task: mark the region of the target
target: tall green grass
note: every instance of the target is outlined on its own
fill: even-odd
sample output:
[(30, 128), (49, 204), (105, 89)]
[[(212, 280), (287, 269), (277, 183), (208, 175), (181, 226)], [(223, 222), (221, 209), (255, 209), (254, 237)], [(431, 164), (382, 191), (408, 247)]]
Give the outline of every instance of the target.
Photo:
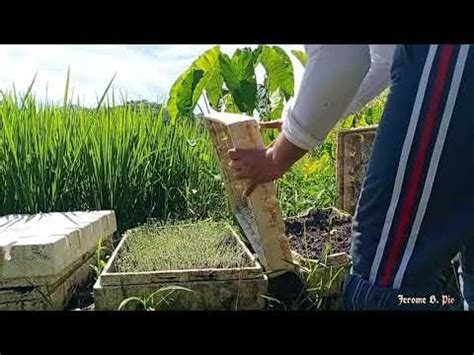
[(148, 106), (132, 107), (126, 103), (120, 108), (105, 104), (92, 110), (66, 105), (59, 107), (51, 105), (41, 105), (30, 95), (20, 99), (14, 92), (3, 93), (0, 100), (0, 214), (103, 209), (115, 209), (121, 229), (143, 222), (147, 219), (188, 218), (200, 219), (217, 214), (225, 214), (227, 210), (222, 183), (205, 128), (197, 121), (181, 120), (172, 125), (166, 122), (163, 112), (153, 113)]

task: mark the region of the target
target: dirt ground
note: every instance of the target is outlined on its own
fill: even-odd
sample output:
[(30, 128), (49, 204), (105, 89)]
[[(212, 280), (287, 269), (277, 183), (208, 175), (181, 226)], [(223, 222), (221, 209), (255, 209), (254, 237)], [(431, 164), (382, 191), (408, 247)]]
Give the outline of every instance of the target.
[(289, 218), (285, 222), (285, 232), (288, 238), (291, 249), (308, 258), (314, 259), (318, 259), (323, 255), (325, 251), (331, 254), (343, 252), (350, 253), (351, 221), (351, 216), (344, 214), (332, 209), (313, 209), (306, 214), (300, 217)]

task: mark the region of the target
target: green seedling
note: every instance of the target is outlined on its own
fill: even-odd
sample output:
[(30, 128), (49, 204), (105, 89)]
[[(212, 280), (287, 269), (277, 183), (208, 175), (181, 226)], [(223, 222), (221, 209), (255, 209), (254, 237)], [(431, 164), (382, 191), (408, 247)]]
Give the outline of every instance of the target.
[(208, 220), (190, 224), (176, 224), (169, 226), (145, 225), (129, 231), (128, 236), (121, 253), (117, 256), (116, 267), (119, 272), (138, 272), (164, 270), (198, 269), (213, 268), (228, 268), (246, 266), (250, 265), (250, 262), (242, 250), (237, 244), (232, 230), (228, 224)]
[(159, 289), (148, 296), (142, 297), (130, 297), (122, 301), (118, 308), (119, 311), (125, 310), (127, 306), (140, 309), (140, 310), (151, 311), (166, 309), (166, 307), (170, 306), (173, 301), (171, 297), (176, 291), (180, 291), (191, 292), (195, 293), (195, 291), (184, 287), (178, 286), (168, 286)]

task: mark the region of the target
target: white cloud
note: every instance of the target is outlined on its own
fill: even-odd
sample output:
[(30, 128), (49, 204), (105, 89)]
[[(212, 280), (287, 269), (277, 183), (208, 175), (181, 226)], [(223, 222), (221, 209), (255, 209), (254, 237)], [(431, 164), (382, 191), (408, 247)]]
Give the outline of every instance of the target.
[[(100, 96), (115, 72), (118, 72), (114, 84), (115, 91), (126, 92), (129, 99), (141, 98), (151, 100), (155, 100), (166, 95), (175, 79), (203, 52), (212, 46), (208, 45), (2, 45), (0, 49), (0, 89), (5, 91), (12, 88), (14, 82), (17, 91), (25, 92), (37, 71), (37, 78), (33, 90), (38, 99), (44, 100), (47, 86), (47, 97), (55, 102), (62, 102), (65, 86), (68, 65), (71, 69), (70, 84), (74, 94), (74, 102), (78, 97), (83, 105), (92, 106), (96, 103), (96, 97)], [(294, 61), (296, 84), (298, 85), (302, 71), (302, 67), (298, 62)], [(239, 47), (244, 45), (222, 45), (221, 49), (225, 52), (231, 54)], [(302, 49), (302, 45), (285, 45), (281, 47), (288, 50), (293, 48)]]

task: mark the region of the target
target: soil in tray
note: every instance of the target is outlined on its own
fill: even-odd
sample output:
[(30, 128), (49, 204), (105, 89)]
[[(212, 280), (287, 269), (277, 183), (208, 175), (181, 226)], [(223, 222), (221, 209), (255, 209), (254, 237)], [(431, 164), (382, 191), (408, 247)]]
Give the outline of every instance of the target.
[(137, 272), (167, 270), (200, 269), (207, 268), (227, 268), (247, 266), (251, 266), (250, 260), (236, 240), (228, 224), (209, 221), (204, 221), (191, 224), (174, 225), (170, 226), (146, 225), (127, 232), (128, 237), (117, 257), (115, 264), (116, 272)]
[(332, 209), (312, 209), (305, 215), (301, 217), (288, 218), (285, 222), (285, 233), (289, 240), (290, 248), (302, 255), (311, 259), (319, 259), (325, 252), (329, 252), (330, 254), (344, 252), (350, 255), (351, 233), (351, 216), (346, 214), (340, 213)]

